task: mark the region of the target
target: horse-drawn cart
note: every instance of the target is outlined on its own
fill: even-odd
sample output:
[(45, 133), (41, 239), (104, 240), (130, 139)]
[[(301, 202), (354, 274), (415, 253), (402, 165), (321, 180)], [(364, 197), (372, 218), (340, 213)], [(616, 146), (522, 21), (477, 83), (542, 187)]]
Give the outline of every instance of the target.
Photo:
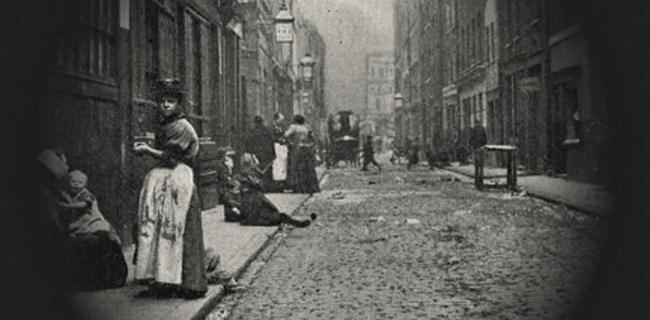
[(336, 165), (341, 161), (345, 161), (349, 165), (358, 166), (359, 137), (359, 118), (350, 111), (341, 111), (329, 118), (328, 125), (328, 147), (327, 166), (330, 167)]

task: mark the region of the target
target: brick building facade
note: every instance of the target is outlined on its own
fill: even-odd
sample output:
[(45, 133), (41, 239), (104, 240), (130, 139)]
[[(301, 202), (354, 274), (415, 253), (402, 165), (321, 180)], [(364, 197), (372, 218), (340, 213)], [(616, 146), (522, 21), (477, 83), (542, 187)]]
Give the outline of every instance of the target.
[[(396, 91), (404, 96), (404, 106), (398, 114), (403, 128), (423, 128), (423, 141), (436, 151), (439, 159), (467, 161), (469, 129), (477, 119), (487, 128), (489, 144), (513, 144), (519, 148), (519, 162), (530, 172), (565, 176), (580, 181), (602, 182), (605, 157), (605, 136), (608, 127), (600, 88), (604, 80), (599, 75), (599, 67), (591, 56), (584, 32), (578, 22), (576, 5), (561, 1), (519, 0), (423, 0), (419, 1), (395, 1), (395, 62), (399, 72), (395, 75)], [(428, 107), (418, 118), (412, 115), (421, 101)], [(416, 24), (422, 27), (423, 33), (414, 37), (413, 28)], [(489, 163), (500, 166), (504, 159), (490, 158)], [(429, 65), (431, 60), (440, 62), (440, 71)], [(413, 73), (412, 65), (424, 65), (418, 73)], [(430, 28), (429, 23), (437, 21), (441, 23), (440, 28)], [(412, 87), (417, 82), (423, 90), (413, 92)], [(413, 132), (402, 129), (402, 135), (413, 136)], [(436, 105), (440, 105), (440, 112), (436, 112)]]

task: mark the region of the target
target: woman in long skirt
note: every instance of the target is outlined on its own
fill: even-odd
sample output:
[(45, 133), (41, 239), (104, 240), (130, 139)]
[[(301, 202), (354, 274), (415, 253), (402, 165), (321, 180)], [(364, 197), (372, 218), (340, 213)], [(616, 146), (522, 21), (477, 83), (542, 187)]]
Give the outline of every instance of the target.
[(299, 114), (294, 117), (294, 122), (284, 134), (285, 138), (289, 141), (289, 152), (288, 175), (287, 180), (290, 187), (296, 193), (313, 193), (320, 192), (317, 175), (315, 169), (314, 138), (311, 129), (305, 125), (305, 118)]
[(207, 292), (207, 282), (200, 206), (192, 166), (199, 149), (198, 137), (193, 127), (182, 115), (181, 108), (183, 92), (177, 79), (158, 81), (158, 90), (162, 120), (157, 129), (155, 143), (153, 147), (141, 142), (134, 144), (135, 153), (151, 156), (158, 161), (155, 167), (146, 175), (140, 196), (136, 229), (137, 233), (137, 243), (135, 259), (135, 279), (149, 284), (148, 294), (160, 297), (178, 296), (185, 298), (200, 298)]

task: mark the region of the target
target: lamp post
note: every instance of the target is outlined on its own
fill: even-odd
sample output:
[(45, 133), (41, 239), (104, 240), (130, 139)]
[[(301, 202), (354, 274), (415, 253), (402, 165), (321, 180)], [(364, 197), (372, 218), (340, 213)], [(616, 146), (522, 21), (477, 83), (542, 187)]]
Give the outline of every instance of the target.
[(312, 80), (313, 76), (313, 67), (316, 63), (314, 59), (311, 57), (310, 53), (306, 53), (304, 57), (300, 60), (300, 64), (302, 68), (302, 76), (303, 80), (309, 83)]
[(394, 98), (395, 102), (395, 108), (401, 108), (403, 103), (403, 97), (400, 93), (396, 93)]
[[(293, 59), (292, 44), (294, 40), (293, 31), (295, 18), (291, 14), (285, 1), (283, 0), (280, 6), (279, 11), (272, 21), (275, 27), (275, 41), (279, 46), (280, 57), (284, 58), (279, 61), (281, 65), (285, 65), (287, 61), (292, 63)], [(284, 101), (284, 97), (279, 103), (281, 112), (282, 112), (290, 116), (293, 112), (293, 97), (291, 101)], [(291, 86), (292, 90), (289, 96), (293, 96), (293, 91), (294, 93), (296, 82), (292, 81)], [(281, 96), (285, 97), (286, 92), (285, 89), (281, 89), (282, 93)], [(284, 72), (288, 73), (290, 71), (285, 69)], [(281, 88), (285, 88), (283, 84)]]
[(312, 111), (313, 103), (313, 88), (312, 84), (313, 74), (313, 67), (316, 63), (314, 59), (311, 57), (310, 53), (306, 53), (304, 57), (300, 60), (300, 64), (302, 84), (301, 86), (302, 110), (303, 113), (311, 115)]
[(291, 15), (285, 2), (283, 1), (281, 5), (278, 13), (275, 17), (274, 20), (276, 35), (276, 42), (281, 43), (287, 43), (291, 44), (293, 41), (293, 23), (296, 19)]

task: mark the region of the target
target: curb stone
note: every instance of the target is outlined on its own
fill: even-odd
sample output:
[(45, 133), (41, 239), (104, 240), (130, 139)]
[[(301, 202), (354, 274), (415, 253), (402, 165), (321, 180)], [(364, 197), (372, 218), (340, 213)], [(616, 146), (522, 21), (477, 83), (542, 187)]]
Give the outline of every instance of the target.
[[(208, 299), (200, 308), (197, 312), (188, 319), (192, 320), (204, 320), (219, 303), (225, 297), (223, 285), (219, 285), (213, 296)], [(276, 229), (270, 234), (262, 245), (246, 260), (244, 264), (233, 273), (233, 277), (237, 280), (245, 273), (250, 265), (258, 258), (261, 253), (265, 251), (281, 231), (281, 227), (276, 227)], [(299, 210), (307, 201), (313, 197), (313, 193), (302, 201), (296, 208), (292, 214)], [(328, 174), (326, 169), (319, 179), (319, 185), (325, 182)], [(277, 244), (281, 243), (279, 240)]]

